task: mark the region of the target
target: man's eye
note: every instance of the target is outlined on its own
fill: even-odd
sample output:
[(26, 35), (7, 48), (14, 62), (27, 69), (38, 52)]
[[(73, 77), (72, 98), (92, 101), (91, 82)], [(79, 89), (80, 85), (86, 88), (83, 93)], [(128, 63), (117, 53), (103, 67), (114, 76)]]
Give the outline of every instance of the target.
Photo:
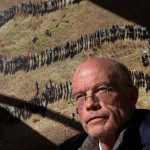
[(78, 100), (82, 100), (84, 97), (85, 96), (80, 94), (74, 97), (76, 98), (74, 99)]
[(102, 93), (107, 91), (107, 88), (105, 87), (101, 87), (103, 86), (99, 87), (95, 90), (95, 93)]

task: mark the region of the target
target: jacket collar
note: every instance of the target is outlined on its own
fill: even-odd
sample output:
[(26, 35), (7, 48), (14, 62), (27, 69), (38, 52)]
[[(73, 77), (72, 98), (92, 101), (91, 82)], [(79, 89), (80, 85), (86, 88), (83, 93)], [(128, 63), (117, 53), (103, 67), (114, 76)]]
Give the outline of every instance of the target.
[(81, 146), (78, 150), (99, 150), (99, 143), (98, 139), (93, 137), (89, 135), (87, 137)]

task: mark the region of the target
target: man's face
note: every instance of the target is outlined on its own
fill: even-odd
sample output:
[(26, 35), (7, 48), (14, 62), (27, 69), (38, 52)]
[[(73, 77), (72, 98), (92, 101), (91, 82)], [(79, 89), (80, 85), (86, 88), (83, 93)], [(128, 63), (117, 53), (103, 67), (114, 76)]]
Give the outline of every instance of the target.
[[(113, 72), (108, 69), (101, 69), (93, 68), (91, 69), (84, 69), (79, 72), (73, 79), (73, 94), (77, 97), (76, 104), (77, 114), (78, 112), (80, 123), (81, 121), (82, 125), (86, 132), (95, 137), (100, 138), (108, 138), (112, 136), (116, 137), (122, 127), (129, 118), (130, 116), (130, 111), (134, 106), (130, 99), (131, 99), (130, 95), (130, 91), (129, 87), (122, 87), (126, 85), (119, 86), (117, 82), (117, 75), (115, 80)], [(86, 95), (86, 100), (83, 101), (81, 97)], [(108, 87), (109, 91), (105, 90), (105, 92), (103, 87)]]

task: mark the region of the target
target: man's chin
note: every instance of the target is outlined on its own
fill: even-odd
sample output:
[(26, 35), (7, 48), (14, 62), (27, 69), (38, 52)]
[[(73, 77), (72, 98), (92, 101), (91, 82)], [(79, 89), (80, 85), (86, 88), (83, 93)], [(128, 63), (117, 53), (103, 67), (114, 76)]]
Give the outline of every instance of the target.
[(96, 127), (90, 128), (89, 128), (87, 132), (92, 136), (98, 138), (102, 136), (102, 134), (103, 136), (105, 131), (104, 127), (94, 126)]
[(105, 133), (105, 126), (107, 122), (107, 119), (101, 118), (97, 118), (93, 119), (87, 122), (87, 123), (85, 127), (87, 128), (84, 128), (88, 133), (94, 137), (98, 137), (102, 134), (103, 134), (104, 131)]

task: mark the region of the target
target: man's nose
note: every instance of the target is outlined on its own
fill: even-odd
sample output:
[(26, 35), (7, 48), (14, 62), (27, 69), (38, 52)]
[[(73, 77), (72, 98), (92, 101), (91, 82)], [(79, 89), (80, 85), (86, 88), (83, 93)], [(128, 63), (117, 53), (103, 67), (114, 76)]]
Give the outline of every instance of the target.
[(86, 108), (86, 110), (89, 110), (87, 111), (91, 110), (95, 111), (101, 108), (101, 107), (98, 100), (93, 96), (95, 95), (88, 95), (86, 98), (85, 104)]

